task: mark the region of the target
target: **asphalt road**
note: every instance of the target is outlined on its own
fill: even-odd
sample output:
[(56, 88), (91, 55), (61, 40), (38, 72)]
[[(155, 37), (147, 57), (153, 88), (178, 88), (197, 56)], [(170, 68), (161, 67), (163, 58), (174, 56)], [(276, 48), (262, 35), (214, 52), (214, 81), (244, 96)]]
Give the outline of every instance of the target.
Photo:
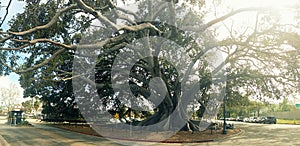
[[(141, 145), (150, 145), (154, 143), (142, 143), (126, 142), (122, 141), (118, 143), (104, 139), (104, 138), (85, 135), (63, 130), (55, 128), (42, 125), (35, 125), (35, 127), (16, 127), (4, 124), (0, 122), (0, 146), (8, 145), (15, 146), (30, 146), (34, 145), (43, 146), (84, 146), (88, 145), (111, 146), (120, 146), (121, 144), (134, 145), (138, 146)], [(187, 143), (181, 144), (153, 144), (156, 145), (180, 146), (183, 145), (193, 146), (200, 145), (205, 145), (209, 146), (222, 145), (226, 146), (233, 145), (254, 145), (259, 146), (261, 145), (266, 146), (270, 145), (275, 146), (296, 145), (300, 145), (300, 125), (283, 125), (252, 124), (236, 123), (235, 126), (244, 130), (242, 133), (236, 136), (229, 137), (229, 138), (212, 142), (198, 144), (200, 143), (188, 144)]]
[(266, 146), (270, 146), (268, 145), (277, 146), (285, 146), (296, 145), (300, 146), (300, 125), (296, 125), (274, 124), (263, 124), (243, 123), (237, 123), (236, 126), (237, 127), (241, 128), (243, 131), (240, 135), (232, 137), (227, 139), (214, 142), (207, 144), (208, 145), (228, 145), (226, 146), (233, 145), (247, 145)]

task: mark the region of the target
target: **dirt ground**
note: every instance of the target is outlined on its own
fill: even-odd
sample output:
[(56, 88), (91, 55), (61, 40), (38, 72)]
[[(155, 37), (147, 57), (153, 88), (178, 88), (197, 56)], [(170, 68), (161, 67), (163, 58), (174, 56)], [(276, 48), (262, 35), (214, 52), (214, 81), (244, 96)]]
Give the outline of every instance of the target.
[[(231, 129), (227, 129), (227, 133), (226, 135), (222, 134), (222, 128), (221, 128), (217, 130), (208, 130), (200, 132), (198, 131), (196, 132), (180, 131), (166, 140), (162, 141), (165, 142), (195, 142), (208, 141), (220, 139), (225, 138), (232, 135), (237, 134), (241, 132), (241, 130), (237, 128)], [(59, 124), (51, 124), (51, 127), (52, 126), (63, 129), (90, 135), (97, 136), (101, 136), (92, 128), (88, 125), (79, 125)], [(115, 129), (107, 128), (102, 129), (104, 128), (100, 129), (105, 131), (105, 133), (110, 133), (107, 135), (112, 135), (116, 133), (120, 134), (121, 135), (126, 135), (126, 131), (128, 134), (128, 130)], [(158, 132), (151, 132), (153, 133), (147, 135), (147, 139), (138, 139), (138, 141), (146, 141), (148, 140), (155, 141), (156, 137), (160, 137), (160, 133)], [(120, 138), (125, 140), (129, 137), (125, 137)], [(113, 136), (109, 136), (110, 138), (114, 138)], [(132, 136), (131, 135), (130, 140), (132, 140)]]

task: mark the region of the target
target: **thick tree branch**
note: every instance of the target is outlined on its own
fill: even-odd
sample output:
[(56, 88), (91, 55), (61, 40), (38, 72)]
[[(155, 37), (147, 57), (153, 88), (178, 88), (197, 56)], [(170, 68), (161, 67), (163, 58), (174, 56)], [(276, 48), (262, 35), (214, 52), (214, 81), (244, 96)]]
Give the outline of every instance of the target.
[(85, 4), (82, 0), (75, 0), (75, 1), (81, 9), (86, 10), (84, 11), (93, 15), (93, 16), (97, 18), (103, 23), (111, 27), (116, 30), (119, 30), (120, 28), (120, 27), (111, 21), (106, 17), (104, 16), (99, 12), (98, 12), (89, 6)]
[(16, 50), (14, 51), (19, 50), (20, 50), (25, 48), (31, 45), (28, 44), (26, 44), (19, 47), (15, 48), (0, 48), (0, 50)]
[[(0, 40), (0, 43), (3, 43), (8, 40), (12, 38), (14, 36), (10, 35), (7, 35), (9, 36), (6, 36)], [(0, 33), (2, 33), (1, 31)]]
[(123, 26), (119, 26), (114, 23), (100, 13), (95, 10), (87, 5), (81, 0), (75, 0), (80, 8), (84, 10), (88, 13), (92, 14), (93, 16), (97, 18), (103, 23), (108, 26), (113, 28), (116, 31), (123, 30), (134, 31), (138, 31), (144, 29), (151, 28), (159, 32), (161, 32), (155, 26), (150, 23), (144, 23), (139, 25), (129, 26), (127, 25)]
[(21, 36), (32, 33), (39, 30), (46, 29), (50, 27), (56, 23), (59, 19), (60, 16), (64, 13), (68, 11), (77, 7), (77, 5), (75, 4), (73, 4), (69, 6), (62, 9), (58, 11), (55, 15), (46, 25), (38, 26), (28, 30), (20, 32), (15, 32), (9, 31), (10, 34)]
[(50, 58), (46, 59), (42, 62), (31, 67), (24, 69), (15, 69), (12, 67), (8, 65), (1, 59), (0, 60), (1, 64), (2, 64), (11, 70), (16, 73), (24, 73), (29, 72), (41, 67), (46, 65), (51, 61), (53, 60), (58, 56), (63, 53), (66, 49), (64, 48), (62, 49), (61, 49), (55, 52)]
[[(67, 49), (72, 49), (72, 46), (70, 45), (68, 45), (54, 41), (49, 39), (43, 38), (39, 39), (36, 39), (28, 41), (30, 40), (22, 40), (12, 39), (12, 41), (25, 43), (34, 44), (41, 42), (47, 42), (55, 45), (60, 46)], [(1, 51), (1, 47), (0, 49)]]
[(240, 13), (244, 12), (255, 11), (270, 11), (270, 9), (269, 8), (261, 7), (252, 7), (248, 8), (242, 8), (231, 12), (227, 14), (213, 20), (209, 22), (208, 22), (204, 28), (204, 30), (210, 27), (215, 24), (225, 20), (228, 18)]

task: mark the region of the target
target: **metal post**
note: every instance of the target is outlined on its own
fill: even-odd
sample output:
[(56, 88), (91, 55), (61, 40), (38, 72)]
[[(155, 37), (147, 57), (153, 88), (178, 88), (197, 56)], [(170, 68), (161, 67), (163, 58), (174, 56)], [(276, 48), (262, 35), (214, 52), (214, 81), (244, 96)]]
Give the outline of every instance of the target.
[[(296, 123), (295, 118), (295, 114), (293, 114), (293, 121), (295, 125)], [(294, 95), (294, 105), (296, 106), (295, 98), (296, 98)], [(294, 109), (294, 111), (295, 111), (295, 110)]]
[(224, 119), (223, 124), (223, 130), (222, 134), (227, 134), (226, 127), (226, 95), (223, 100), (223, 114), (224, 118), (223, 121)]

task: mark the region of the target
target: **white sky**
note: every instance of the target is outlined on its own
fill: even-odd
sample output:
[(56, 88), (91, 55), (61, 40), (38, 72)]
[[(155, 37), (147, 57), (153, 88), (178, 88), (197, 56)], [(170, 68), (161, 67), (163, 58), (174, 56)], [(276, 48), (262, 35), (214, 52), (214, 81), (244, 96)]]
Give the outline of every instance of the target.
[(225, 0), (225, 3), (227, 3), (235, 8), (250, 7), (265, 7), (276, 8), (287, 7), (294, 6), (295, 2), (296, 4), (298, 0)]

